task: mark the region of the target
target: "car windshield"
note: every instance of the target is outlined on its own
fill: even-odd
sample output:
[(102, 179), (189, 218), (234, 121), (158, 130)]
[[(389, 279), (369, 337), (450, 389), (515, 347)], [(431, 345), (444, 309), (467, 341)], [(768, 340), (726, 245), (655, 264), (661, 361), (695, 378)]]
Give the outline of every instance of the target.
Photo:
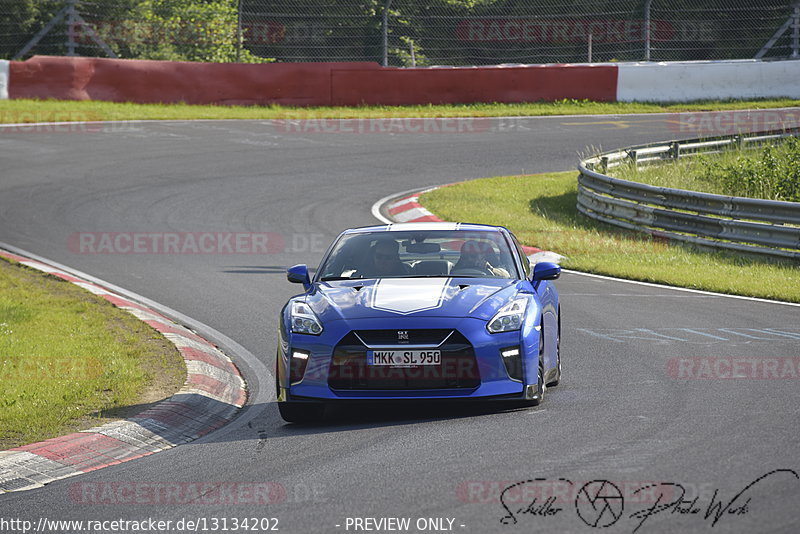
[(319, 269), (319, 281), (367, 278), (445, 277), (518, 278), (518, 273), (513, 256), (504, 235), (500, 232), (486, 231), (431, 230), (427, 231), (382, 231), (347, 234), (341, 237)]

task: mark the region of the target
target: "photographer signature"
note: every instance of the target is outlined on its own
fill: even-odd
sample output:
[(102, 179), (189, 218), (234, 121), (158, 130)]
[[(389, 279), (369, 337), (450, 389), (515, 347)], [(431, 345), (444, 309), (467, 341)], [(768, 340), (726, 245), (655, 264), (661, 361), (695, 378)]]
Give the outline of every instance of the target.
[[(725, 518), (732, 518), (750, 513), (758, 486), (767, 479), (778, 476), (788, 476), (800, 481), (800, 473), (791, 469), (775, 469), (756, 478), (727, 500), (723, 498), (720, 490), (716, 488), (708, 501), (701, 500), (699, 495), (688, 499), (685, 485), (674, 482), (657, 482), (644, 484), (628, 489), (627, 495), (613, 482), (606, 480), (595, 480), (583, 483), (578, 490), (577, 484), (565, 478), (553, 479), (537, 478), (516, 482), (504, 488), (500, 494), (500, 502), (506, 513), (501, 519), (501, 523), (507, 525), (517, 524), (523, 516), (547, 518), (556, 516), (569, 507), (573, 507), (579, 519), (590, 528), (603, 528), (611, 526), (625, 517), (636, 522), (632, 532), (636, 533), (651, 518), (659, 514), (692, 516), (708, 522), (713, 527)], [(548, 484), (554, 494), (544, 498), (540, 491), (532, 491), (533, 498), (522, 499), (522, 505), (513, 498), (532, 486), (538, 489)], [(625, 515), (625, 497), (641, 500), (646, 494), (648, 503)], [(575, 488), (574, 498), (567, 502), (564, 497), (567, 493), (571, 496)], [(553, 490), (560, 487), (561, 491)]]

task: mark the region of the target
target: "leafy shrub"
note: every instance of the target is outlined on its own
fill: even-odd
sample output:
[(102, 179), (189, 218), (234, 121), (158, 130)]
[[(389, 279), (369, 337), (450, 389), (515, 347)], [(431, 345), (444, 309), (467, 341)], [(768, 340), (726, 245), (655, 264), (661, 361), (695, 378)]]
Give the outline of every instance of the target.
[(726, 195), (800, 202), (800, 139), (793, 137), (780, 144), (764, 146), (759, 153), (740, 152), (733, 158), (723, 158), (719, 160), (704, 159), (700, 162), (699, 177), (704, 182), (721, 184)]

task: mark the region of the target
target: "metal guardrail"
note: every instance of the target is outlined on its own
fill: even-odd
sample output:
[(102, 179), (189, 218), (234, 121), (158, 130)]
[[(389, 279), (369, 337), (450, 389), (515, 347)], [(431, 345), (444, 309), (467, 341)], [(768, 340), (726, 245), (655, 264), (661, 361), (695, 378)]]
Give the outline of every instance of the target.
[(731, 148), (754, 148), (762, 144), (798, 134), (784, 132), (677, 141), (653, 145), (643, 145), (595, 156), (580, 162), (580, 169), (577, 209), (583, 214), (598, 221), (624, 228), (648, 233), (659, 237), (683, 241), (705, 246), (800, 260), (800, 203), (726, 196), (653, 186), (610, 177), (605, 174), (609, 169), (623, 164), (646, 165), (701, 154), (718, 153)]

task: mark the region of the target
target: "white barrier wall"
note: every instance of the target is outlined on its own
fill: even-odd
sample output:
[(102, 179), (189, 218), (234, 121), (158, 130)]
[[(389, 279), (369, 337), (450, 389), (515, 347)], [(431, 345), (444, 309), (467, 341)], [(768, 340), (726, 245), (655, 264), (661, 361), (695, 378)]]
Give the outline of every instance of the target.
[(702, 62), (618, 63), (617, 101), (651, 101), (664, 102), (718, 99), (777, 98), (781, 97), (800, 98), (800, 60), (774, 61), (742, 60)]
[(8, 98), (9, 72), (9, 60), (0, 60), (0, 100)]

